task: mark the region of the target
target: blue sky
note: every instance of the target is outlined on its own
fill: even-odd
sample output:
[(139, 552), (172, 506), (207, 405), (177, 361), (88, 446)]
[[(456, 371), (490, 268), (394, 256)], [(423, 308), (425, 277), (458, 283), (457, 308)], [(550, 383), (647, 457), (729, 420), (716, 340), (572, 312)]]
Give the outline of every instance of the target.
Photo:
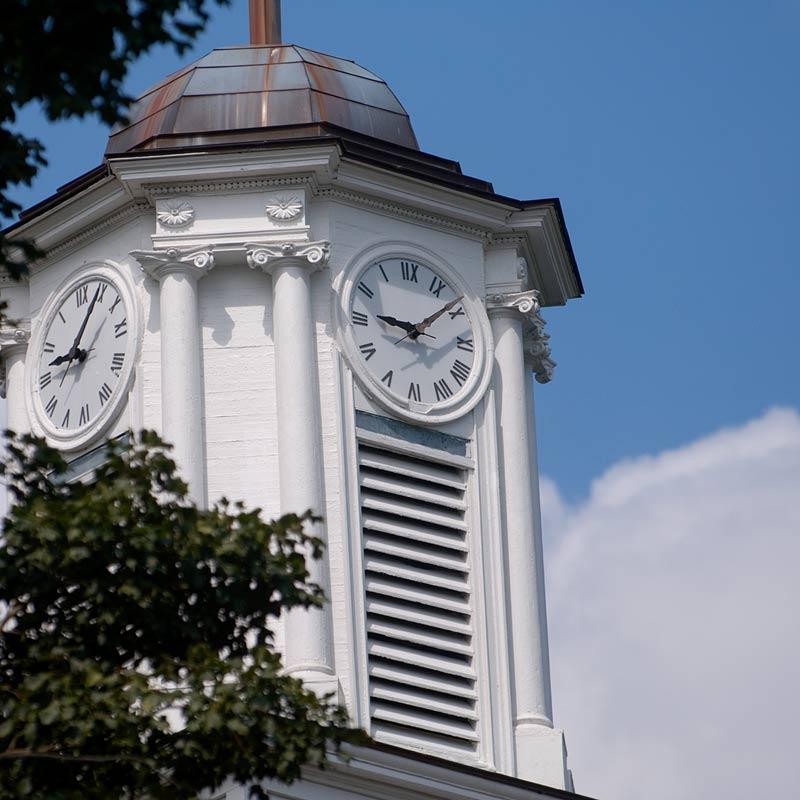
[[(800, 336), (794, 307), (800, 283), (795, 233), (798, 214), (800, 115), (796, 100), (800, 58), (800, 6), (795, 2), (556, 2), (508, 0), (491, 5), (463, 0), (412, 0), (405, 2), (287, 0), (284, 4), (284, 39), (355, 60), (385, 78), (409, 111), (423, 150), (459, 160), (465, 172), (493, 181), (498, 192), (522, 198), (560, 196), (586, 288), (586, 297), (547, 314), (557, 368), (555, 381), (538, 392), (541, 465), (570, 499), (585, 496), (592, 477), (617, 460), (678, 445), (724, 425), (740, 423), (774, 405), (800, 403), (796, 348)], [(26, 130), (44, 139), (51, 165), (18, 199), (29, 205), (100, 161), (108, 131), (91, 121), (46, 125), (34, 110), (22, 114)], [(193, 53), (180, 58), (163, 49), (135, 66), (128, 88), (134, 94), (216, 46), (246, 42), (246, 3), (240, 0), (218, 12)]]
[[(796, 750), (798, 627), (800, 413), (797, 239), (800, 123), (797, 82), (800, 71), (800, 5), (794, 0), (611, 1), (479, 0), (338, 0), (284, 0), (284, 39), (355, 60), (385, 78), (407, 108), (423, 150), (459, 160), (466, 173), (493, 181), (498, 192), (522, 198), (560, 196), (586, 288), (585, 298), (546, 312), (557, 371), (553, 382), (537, 390), (556, 722), (565, 727), (579, 791), (615, 800), (776, 796), (800, 781)], [(100, 162), (108, 131), (91, 121), (46, 126), (34, 110), (22, 113), (26, 131), (44, 139), (52, 165), (17, 199), (29, 205)], [(128, 86), (133, 95), (213, 48), (247, 42), (246, 2), (218, 12), (193, 53), (180, 57), (162, 50), (136, 65)]]

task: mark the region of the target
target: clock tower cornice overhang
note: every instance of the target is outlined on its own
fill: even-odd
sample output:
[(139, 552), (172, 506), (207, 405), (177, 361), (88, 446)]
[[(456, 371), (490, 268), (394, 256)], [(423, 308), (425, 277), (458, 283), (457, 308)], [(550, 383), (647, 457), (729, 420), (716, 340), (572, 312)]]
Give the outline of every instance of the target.
[(330, 135), (296, 141), (270, 142), (259, 145), (195, 148), (152, 153), (134, 152), (108, 158), (105, 172), (100, 172), (76, 194), (73, 187), (59, 203), (59, 194), (35, 207), (11, 232), (33, 238), (48, 252), (77, 236), (85, 238), (84, 232), (146, 210), (165, 195), (253, 191), (290, 185), (307, 187), (312, 199), (330, 199), (413, 220), (419, 223), (481, 240), (490, 245), (508, 235), (522, 235), (531, 254), (532, 273), (538, 277), (543, 306), (560, 305), (584, 293), (558, 198), (524, 201), (496, 194), (490, 183), (462, 175), (458, 164), (435, 156), (342, 133), (336, 137)]

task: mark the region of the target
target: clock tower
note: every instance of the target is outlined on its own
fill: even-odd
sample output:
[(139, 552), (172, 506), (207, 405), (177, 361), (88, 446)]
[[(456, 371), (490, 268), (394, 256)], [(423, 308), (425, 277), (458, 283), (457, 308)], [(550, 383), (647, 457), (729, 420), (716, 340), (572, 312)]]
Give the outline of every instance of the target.
[[(581, 296), (582, 287), (558, 199), (520, 200), (496, 194), (489, 182), (464, 175), (456, 162), (421, 151), (405, 110), (384, 81), (357, 63), (281, 42), (278, 4), (252, 2), (251, 45), (216, 50), (156, 85), (133, 105), (128, 122), (112, 132), (102, 165), (23, 214), (13, 235), (33, 239), (48, 255), (32, 267), (26, 286), (0, 286), (18, 325), (2, 333), (10, 425), (42, 435), (71, 458), (75, 476), (90, 468), (101, 440), (134, 428), (155, 428), (174, 445), (175, 458), (197, 504), (211, 504), (224, 495), (274, 514), (311, 509), (324, 518), (315, 532), (327, 542), (326, 557), (313, 565), (311, 578), (327, 588), (327, 608), (291, 612), (277, 627), (285, 668), (321, 692), (333, 691), (374, 743), (291, 787), (271, 787), (278, 797), (563, 797), (572, 787), (563, 732), (554, 726), (550, 687), (534, 412), (534, 383), (547, 384), (554, 372), (541, 309)], [(241, 798), (241, 788), (228, 787), (227, 800)]]

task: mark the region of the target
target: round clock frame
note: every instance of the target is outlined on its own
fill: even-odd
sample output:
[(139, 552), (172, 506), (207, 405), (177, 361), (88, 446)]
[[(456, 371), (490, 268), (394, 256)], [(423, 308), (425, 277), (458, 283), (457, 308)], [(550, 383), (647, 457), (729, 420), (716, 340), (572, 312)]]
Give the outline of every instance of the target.
[[(27, 403), (32, 432), (45, 438), (50, 445), (65, 451), (72, 451), (84, 448), (99, 439), (116, 419), (128, 395), (133, 378), (141, 340), (140, 309), (132, 283), (121, 268), (112, 261), (90, 261), (74, 272), (52, 293), (43, 306), (39, 321), (31, 337), (26, 367)], [(117, 380), (99, 413), (87, 423), (76, 428), (66, 429), (54, 425), (44, 407), (41, 396), (39, 365), (43, 355), (48, 333), (63, 304), (80, 286), (98, 280), (109, 283), (116, 291), (124, 307), (127, 331), (124, 358)]]
[[(393, 241), (370, 245), (358, 253), (335, 279), (333, 289), (335, 338), (344, 359), (363, 391), (380, 406), (394, 415), (411, 422), (429, 425), (446, 423), (461, 417), (473, 409), (483, 396), (490, 382), (493, 359), (493, 341), (490, 324), (481, 300), (453, 267), (440, 256), (424, 247), (407, 242)], [(439, 402), (419, 402), (411, 398), (405, 399), (390, 391), (386, 387), (367, 365), (356, 338), (351, 317), (352, 307), (360, 281), (367, 270), (381, 262), (388, 262), (395, 259), (406, 260), (426, 268), (442, 280), (459, 295), (470, 324), (474, 342), (473, 361), (468, 377), (455, 393)]]

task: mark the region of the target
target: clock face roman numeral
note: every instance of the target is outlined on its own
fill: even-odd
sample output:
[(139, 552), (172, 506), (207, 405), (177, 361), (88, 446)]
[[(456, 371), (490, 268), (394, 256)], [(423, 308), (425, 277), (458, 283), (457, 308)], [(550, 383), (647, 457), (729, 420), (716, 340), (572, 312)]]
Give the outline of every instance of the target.
[(76, 289), (75, 294), (76, 304), (78, 308), (85, 304), (89, 302), (89, 288), (88, 284), (86, 284), (81, 286)]
[(107, 290), (109, 285), (104, 282), (100, 283), (98, 298), (98, 303), (102, 303), (105, 293)]
[(361, 291), (370, 299), (374, 298), (374, 293), (362, 280), (358, 285), (358, 289)]
[(117, 295), (115, 300), (113, 304), (109, 307), (109, 314), (113, 314), (114, 311), (117, 305), (120, 303), (121, 299), (120, 295)]
[(79, 425), (89, 424), (90, 419), (89, 404), (82, 404), (80, 411)]
[(474, 352), (474, 342), (472, 338), (457, 336), (457, 348), (469, 352)]
[(41, 390), (45, 388), (50, 384), (52, 379), (51, 372), (48, 371), (40, 375), (39, 386)]
[(456, 310), (452, 310), (448, 312), (449, 316), (451, 320), (457, 317), (461, 316), (465, 316), (465, 311), (463, 306), (459, 306)]
[(407, 261), (401, 261), (401, 273), (404, 280), (416, 283), (418, 282), (417, 274), (418, 270), (418, 265)]
[(452, 368), (450, 369), (450, 373), (453, 378), (458, 384), (460, 386), (462, 386), (470, 374), (470, 367), (461, 361), (456, 359), (453, 364)]
[(65, 428), (69, 426), (70, 413), (70, 409), (67, 409), (67, 411), (63, 419), (60, 427)]
[(53, 353), (54, 351), (55, 346), (53, 343), (49, 342), (46, 341), (43, 347), (43, 352), (48, 353)]
[(387, 283), (389, 279), (385, 271), (383, 266), (380, 263), (378, 266), (381, 273), (384, 279)]
[(110, 397), (112, 393), (112, 391), (108, 384), (104, 382), (98, 391), (98, 395), (101, 407), (105, 404)]
[(389, 370), (381, 379), (381, 382), (386, 383), (387, 387), (391, 387), (393, 376), (393, 370)]
[(110, 368), (113, 373), (115, 373), (118, 378), (124, 363), (124, 353), (114, 353), (112, 359)]
[(127, 321), (124, 317), (121, 322), (114, 324), (115, 338), (119, 338), (127, 334)]
[(420, 387), (419, 383), (411, 382), (409, 386), (408, 394), (406, 399), (413, 400), (419, 402), (421, 401), (421, 396)]
[(57, 405), (57, 399), (55, 396), (50, 399), (45, 407), (45, 411), (51, 419)]
[(451, 397), (453, 393), (445, 379), (442, 378), (434, 382), (434, 386), (435, 398), (437, 402)]
[(367, 314), (354, 310), (352, 312), (352, 323), (355, 325), (368, 326), (368, 319)]
[(435, 276), (434, 276), (429, 287), (428, 291), (434, 295), (438, 298), (442, 290), (446, 288), (446, 284), (442, 280)]
[(368, 342), (359, 346), (360, 351), (367, 361), (377, 352), (375, 347), (372, 342)]

